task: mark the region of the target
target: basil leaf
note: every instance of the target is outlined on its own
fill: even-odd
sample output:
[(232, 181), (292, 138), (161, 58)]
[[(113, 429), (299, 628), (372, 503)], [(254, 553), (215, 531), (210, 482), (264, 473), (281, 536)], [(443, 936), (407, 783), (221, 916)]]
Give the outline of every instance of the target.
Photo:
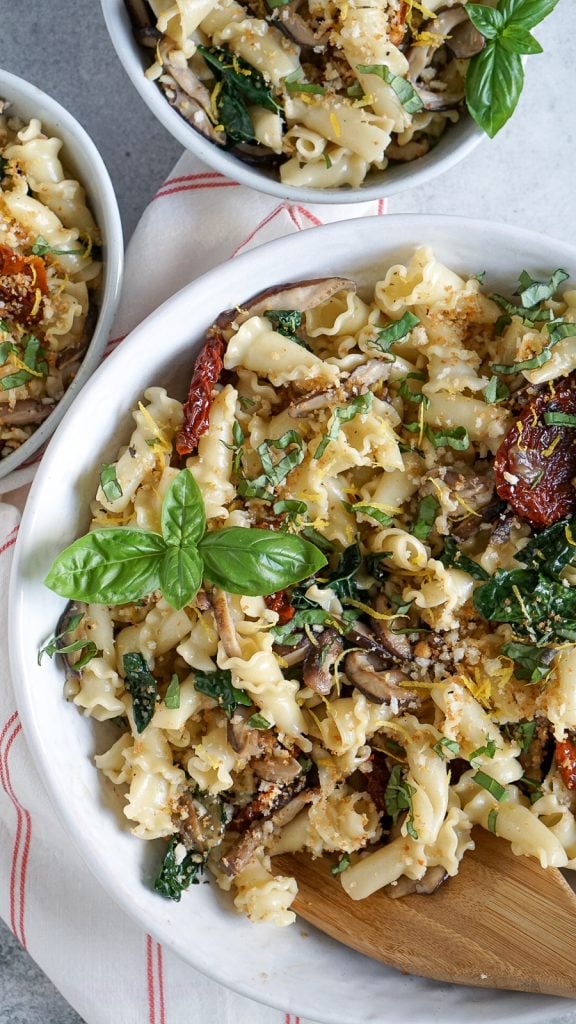
[(123, 663), (125, 675), (124, 683), (126, 690), (132, 695), (133, 716), (137, 731), (141, 733), (147, 726), (153, 717), (158, 696), (157, 683), (149, 668), (148, 664), (139, 652), (129, 652), (123, 655)]
[(490, 579), (490, 575), (474, 560), (465, 555), (457, 546), (453, 537), (446, 537), (444, 548), (438, 558), (446, 568), (458, 568), (467, 573), (475, 579), (482, 580), (486, 580)]
[(428, 495), (419, 503), (417, 519), (410, 531), (418, 540), (423, 541), (427, 540), (433, 527), (440, 508), (439, 500), (433, 495)]
[(498, 377), (494, 375), (482, 393), (486, 404), (499, 404), (510, 397), (510, 390)]
[(547, 676), (550, 670), (552, 660), (555, 652), (548, 648), (541, 648), (534, 645), (511, 641), (503, 645), (501, 653), (515, 661), (515, 674), (518, 678), (534, 683), (539, 682)]
[(508, 120), (516, 108), (524, 84), (524, 73), (520, 56), (505, 49), (497, 37), (488, 41), (484, 49), (470, 60), (465, 85), (467, 107), (474, 120), (492, 139)]
[(560, 284), (569, 279), (569, 275), (564, 269), (557, 269), (547, 281), (540, 281), (531, 278), (529, 274), (524, 270), (520, 276), (520, 282), (523, 288), (520, 294), (520, 301), (522, 306), (531, 309), (539, 305), (541, 302), (549, 300), (554, 296)]
[(266, 595), (285, 588), (314, 574), (326, 564), (326, 559), (318, 548), (296, 535), (259, 529), (248, 529), (231, 527), (208, 533), (200, 543), (199, 549), (204, 562), (204, 574), (209, 581), (228, 592), (251, 596)]
[(419, 318), (408, 311), (397, 321), (394, 321), (384, 328), (379, 329), (377, 337), (369, 342), (370, 345), (378, 348), (383, 352), (388, 353), (393, 345), (406, 337), (420, 322)]
[(160, 564), (159, 576), (160, 588), (165, 599), (174, 609), (179, 610), (189, 603), (199, 590), (202, 582), (203, 567), (201, 558), (195, 548), (178, 548), (174, 546), (168, 546)]
[(176, 836), (171, 839), (159, 873), (154, 882), (154, 890), (165, 898), (179, 902), (182, 894), (192, 884), (199, 884), (199, 877), (203, 872), (205, 864), (205, 856), (195, 851), (186, 851), (182, 858), (176, 856), (177, 847), (183, 847), (180, 838)]
[(167, 709), (174, 710), (180, 708), (180, 682), (177, 674), (174, 673), (166, 690), (164, 698), (164, 704)]
[(27, 336), (23, 356), (23, 361), (30, 370), (40, 374), (46, 377), (48, 370), (48, 365), (46, 361), (46, 351), (42, 348), (40, 340), (32, 334)]
[(499, 37), (502, 46), (511, 53), (518, 54), (537, 54), (543, 52), (543, 48), (531, 33), (523, 29), (510, 24), (502, 32)]
[(284, 514), (287, 521), (294, 522), (298, 516), (305, 515), (307, 511), (307, 504), (303, 501), (292, 499), (284, 499), (278, 501), (273, 504), (273, 512), (277, 515)]
[(336, 550), (336, 545), (314, 528), (310, 526), (303, 528), (300, 535), (318, 548), (324, 552), (330, 553)]
[(560, 341), (568, 337), (576, 336), (576, 323), (564, 322), (554, 322), (545, 325), (550, 337), (549, 347), (552, 347)]
[(517, 27), (529, 31), (547, 17), (556, 7), (558, 0), (500, 0), (499, 7), (505, 24), (512, 24)]
[[(0, 344), (0, 366), (4, 366), (7, 361), (10, 354), (17, 354), (17, 347), (13, 343), (9, 342), (4, 342)], [(5, 329), (4, 327), (1, 329)]]
[(240, 704), (244, 706), (250, 706), (252, 701), (249, 695), (243, 690), (232, 686), (232, 676), (230, 670), (217, 670), (205, 673), (196, 670), (194, 684), (196, 691), (204, 694), (215, 700), (230, 719), (236, 707)]
[(530, 803), (533, 804), (543, 796), (543, 791), (541, 782), (535, 779), (532, 779), (526, 776), (523, 776), (518, 780), (517, 785), (526, 792), (530, 799)]
[(43, 256), (48, 254), (59, 255), (83, 255), (85, 250), (81, 248), (70, 250), (65, 250), (52, 247), (40, 234), (31, 248), (31, 254), (38, 256)]
[(98, 529), (78, 539), (57, 556), (44, 582), (48, 587), (61, 596), (90, 603), (117, 605), (138, 600), (159, 588), (161, 562), (166, 550), (165, 542), (159, 534), (135, 528), (123, 527)]
[(421, 97), (408, 79), (402, 77), (394, 74), (390, 70), (386, 65), (357, 65), (355, 69), (364, 74), (375, 74), (390, 86), (395, 93), (407, 113), (413, 114), (423, 109), (424, 105)]
[(162, 534), (167, 544), (187, 547), (198, 543), (204, 535), (206, 528), (206, 519), (203, 498), (200, 490), (191, 472), (187, 469), (182, 469), (174, 479), (168, 488), (162, 504)]
[(486, 39), (492, 39), (496, 38), (503, 27), (505, 23), (500, 11), (482, 4), (468, 3), (466, 6), (466, 12), (472, 23)]
[(447, 737), (444, 737), (436, 743), (433, 748), (437, 755), (444, 760), (445, 756), (444, 749), (448, 750), (452, 753), (457, 756), (460, 754), (460, 746), (458, 742)]
[(65, 629), (60, 633), (53, 635), (42, 648), (38, 649), (38, 665), (41, 665), (42, 659), (45, 654), (51, 659), (55, 654), (66, 654), (84, 651), (83, 656), (74, 662), (74, 669), (79, 670), (87, 665), (98, 653), (97, 647), (94, 641), (84, 638), (80, 638), (67, 644), (61, 644), (60, 641), (73, 633), (84, 617), (84, 613), (79, 613), (69, 618)]
[(116, 468), (115, 464), (103, 464), (100, 473), (100, 486), (107, 500), (113, 502), (122, 497), (123, 493), (122, 489), (117, 479)]
[(500, 802), (506, 798), (506, 788), (490, 775), (480, 770), (478, 770), (472, 778), (473, 781), (486, 790)]
[(576, 516), (570, 519), (559, 521), (532, 537), (528, 543), (518, 554), (518, 559), (530, 568), (537, 569), (541, 572), (553, 578), (557, 577), (566, 566), (576, 564)]
[(294, 616), (286, 624), (273, 626), (270, 631), (276, 643), (291, 646), (295, 646), (299, 641), (299, 637), (305, 625), (316, 626), (334, 625), (335, 621), (332, 614), (317, 606), (297, 610)]
[[(264, 471), (262, 475), (250, 481), (242, 479), (238, 486), (238, 493), (246, 497), (257, 497), (271, 501), (273, 497), (274, 490), (305, 457), (304, 441), (296, 429), (291, 429), (278, 439), (267, 439), (257, 446), (257, 451)], [(272, 462), (271, 449), (285, 450), (294, 445), (278, 463)]]
[(4, 391), (19, 387), (31, 380), (33, 375), (25, 370), (20, 370), (17, 372), (5, 376), (0, 379), (0, 388)]
[(384, 527), (390, 526), (393, 522), (393, 517), (374, 506), (366, 502), (361, 502), (354, 504), (344, 502), (345, 507), (352, 513), (360, 513), (373, 519), (380, 525)]
[(528, 324), (539, 322), (547, 323), (553, 320), (553, 311), (547, 308), (528, 308), (516, 305), (503, 296), (497, 293), (490, 293), (489, 298), (502, 308), (509, 317), (516, 315), (520, 317)]

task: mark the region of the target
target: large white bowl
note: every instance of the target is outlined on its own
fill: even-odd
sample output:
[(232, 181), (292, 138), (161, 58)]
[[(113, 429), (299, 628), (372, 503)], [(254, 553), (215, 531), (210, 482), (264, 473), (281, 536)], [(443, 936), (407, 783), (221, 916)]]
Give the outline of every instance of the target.
[(166, 129), (185, 147), (206, 163), (230, 179), (255, 189), (295, 203), (347, 204), (364, 202), (398, 194), (407, 189), (419, 186), (448, 170), (471, 152), (485, 136), (469, 115), (464, 113), (457, 125), (450, 125), (437, 145), (424, 158), (402, 165), (398, 164), (380, 172), (371, 172), (366, 182), (357, 188), (314, 189), (287, 185), (279, 181), (271, 171), (251, 166), (234, 155), (221, 149), (189, 125), (169, 104), (158, 85), (145, 77), (144, 72), (151, 62), (152, 51), (143, 49), (135, 41), (124, 0), (101, 0), (104, 16), (112, 42), (123, 66), (143, 100)]
[(75, 174), (86, 191), (91, 210), (102, 234), (103, 281), (99, 299), (99, 312), (90, 343), (76, 376), (50, 415), (20, 447), (0, 462), (0, 485), (2, 492), (19, 483), (19, 478), (4, 480), (38, 451), (51, 435), (74, 399), (100, 361), (106, 344), (119, 298), (123, 267), (123, 239), (121, 221), (115, 194), (105, 164), (89, 135), (66, 109), (34, 85), (0, 69), (0, 98), (11, 102), (10, 112), (26, 120), (36, 116), (41, 120), (46, 133), (61, 138), (64, 143), (61, 155), (65, 167)]
[(257, 290), (293, 279), (335, 274), (351, 276), (369, 286), (392, 262), (405, 261), (418, 243), (427, 242), (450, 267), (468, 274), (485, 271), (487, 287), (511, 293), (522, 268), (537, 276), (563, 266), (576, 281), (576, 247), (506, 226), (454, 218), (393, 216), (382, 219), (349, 220), (275, 241), (225, 264), (179, 292), (135, 330), (96, 373), (68, 413), (48, 448), (30, 493), (15, 552), (11, 594), (11, 662), (16, 694), (28, 743), (61, 820), (101, 884), (140, 925), (193, 966), (243, 994), (319, 1021), (354, 1024), (400, 1019), (406, 1024), (482, 1024), (486, 1020), (516, 1024), (576, 1020), (576, 1004), (553, 998), (457, 987), (405, 976), (354, 953), (308, 927), (280, 929), (251, 924), (232, 910), (228, 901), (213, 884), (192, 889), (178, 905), (153, 894), (150, 883), (162, 853), (157, 844), (143, 843), (130, 835), (115, 792), (95, 771), (91, 755), (106, 748), (118, 730), (88, 721), (62, 697), (63, 674), (58, 665), (45, 661), (39, 669), (35, 651), (52, 631), (65, 602), (41, 585), (54, 556), (89, 526), (89, 502), (96, 490), (100, 463), (111, 460), (130, 434), (130, 412), (146, 387), (158, 383), (183, 398), (201, 336), (223, 307), (235, 307)]

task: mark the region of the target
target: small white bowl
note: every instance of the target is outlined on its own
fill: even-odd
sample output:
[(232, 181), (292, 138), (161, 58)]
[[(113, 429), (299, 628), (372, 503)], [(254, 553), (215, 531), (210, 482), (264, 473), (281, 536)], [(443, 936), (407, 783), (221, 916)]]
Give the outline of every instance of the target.
[(40, 449), (52, 434), (72, 402), (99, 363), (106, 345), (119, 298), (123, 269), (123, 236), (119, 211), (113, 187), (106, 167), (97, 149), (88, 134), (67, 110), (34, 85), (0, 69), (0, 98), (11, 103), (10, 112), (26, 121), (33, 117), (39, 118), (47, 134), (63, 139), (62, 159), (66, 167), (75, 174), (86, 191), (89, 205), (102, 234), (103, 279), (98, 300), (99, 313), (92, 336), (77, 374), (49, 416), (19, 448), (0, 461), (0, 490), (4, 492), (25, 482), (23, 472), (11, 476)]
[(151, 882), (162, 855), (162, 844), (146, 843), (131, 835), (118, 792), (94, 769), (93, 754), (107, 749), (119, 735), (115, 725), (86, 719), (63, 696), (64, 675), (59, 665), (45, 659), (39, 668), (36, 651), (53, 632), (65, 602), (41, 583), (56, 555), (88, 526), (101, 463), (113, 460), (133, 427), (131, 412), (147, 386), (160, 385), (184, 399), (195, 356), (206, 330), (224, 306), (240, 304), (255, 291), (298, 278), (349, 275), (369, 290), (391, 264), (405, 263), (419, 243), (431, 244), (440, 260), (461, 274), (486, 271), (486, 289), (512, 294), (524, 268), (536, 279), (562, 265), (576, 281), (576, 247), (508, 226), (459, 218), (399, 215), (386, 217), (385, 231), (374, 231), (374, 218), (348, 220), (279, 239), (228, 262), (187, 286), (139, 325), (91, 379), (57, 431), (43, 459), (26, 506), (15, 551), (9, 603), (12, 678), (18, 681), (16, 696), (29, 748), (64, 827), (102, 886), (141, 927), (192, 966), (249, 997), (315, 1020), (341, 1024), (367, 1024), (397, 1019), (407, 1024), (441, 1021), (445, 1024), (549, 1024), (574, 1021), (575, 1004), (552, 997), (453, 986), (406, 976), (354, 952), (301, 923), (282, 929), (252, 924), (238, 914), (214, 884), (196, 886), (176, 904), (153, 893)]
[(144, 72), (150, 62), (146, 57), (153, 51), (146, 51), (135, 42), (129, 17), (123, 0), (101, 0), (104, 16), (111, 39), (121, 63), (143, 100), (161, 123), (182, 145), (207, 164), (230, 179), (257, 190), (294, 203), (348, 204), (366, 202), (397, 194), (405, 190), (419, 186), (447, 171), (470, 153), (486, 136), (468, 114), (463, 114), (456, 125), (449, 125), (437, 145), (425, 156), (413, 162), (391, 166), (383, 171), (370, 172), (366, 182), (357, 188), (315, 189), (286, 185), (276, 178), (271, 171), (250, 166), (231, 153), (222, 150), (189, 125), (168, 103), (157, 83), (146, 79)]

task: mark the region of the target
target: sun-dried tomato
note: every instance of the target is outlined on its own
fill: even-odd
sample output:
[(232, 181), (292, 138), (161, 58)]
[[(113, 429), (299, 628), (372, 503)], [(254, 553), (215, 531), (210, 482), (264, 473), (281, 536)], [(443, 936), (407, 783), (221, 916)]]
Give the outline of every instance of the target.
[(179, 455), (188, 455), (196, 449), (199, 437), (207, 430), (209, 419), (209, 414), (213, 399), (213, 390), (222, 372), (225, 343), (221, 335), (212, 335), (205, 343), (196, 360), (183, 413), (183, 421), (182, 426), (176, 437), (176, 449)]
[(558, 425), (547, 425), (544, 421), (544, 413), (558, 412), (576, 415), (576, 373), (544, 386), (524, 407), (499, 448), (495, 460), (496, 489), (499, 496), (510, 504), (516, 514), (536, 526), (547, 527), (576, 511), (576, 491), (573, 481), (576, 476), (576, 435), (573, 427)]
[(42, 318), (42, 297), (48, 290), (45, 264), (42, 259), (36, 256), (22, 256), (6, 245), (0, 245), (0, 309), (2, 317), (29, 326)]
[(295, 613), (295, 609), (290, 600), (290, 596), (287, 590), (282, 590), (266, 596), (264, 598), (267, 608), (278, 613), (278, 624), (283, 625), (290, 621), (293, 617)]
[(567, 788), (572, 790), (576, 789), (576, 746), (570, 739), (556, 742), (556, 762), (564, 783)]

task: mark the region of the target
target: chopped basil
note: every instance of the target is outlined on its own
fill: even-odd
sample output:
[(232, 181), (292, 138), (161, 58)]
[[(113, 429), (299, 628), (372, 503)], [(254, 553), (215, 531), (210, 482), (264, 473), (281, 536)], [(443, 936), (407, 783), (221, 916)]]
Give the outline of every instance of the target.
[(31, 248), (32, 254), (38, 256), (44, 256), (49, 254), (54, 255), (84, 255), (84, 249), (82, 248), (69, 250), (54, 248), (40, 234)]
[(300, 535), (309, 542), (313, 544), (322, 551), (325, 552), (330, 553), (336, 550), (335, 544), (311, 526), (303, 528)]
[(129, 652), (123, 655), (123, 664), (125, 675), (124, 684), (126, 689), (132, 696), (133, 713), (134, 721), (138, 733), (142, 732), (147, 726), (153, 717), (158, 696), (157, 683), (149, 668), (148, 664), (139, 652)]
[(338, 407), (333, 410), (330, 423), (327, 434), (323, 436), (312, 458), (319, 461), (331, 441), (336, 440), (339, 434), (341, 423), (350, 422), (356, 415), (368, 412), (372, 404), (373, 396), (371, 392), (367, 392), (352, 400), (346, 407)]
[(232, 676), (230, 670), (218, 670), (204, 673), (196, 669), (194, 684), (196, 690), (214, 699), (224, 711), (228, 718), (232, 717), (233, 712), (238, 705), (250, 706), (252, 702), (250, 696), (243, 690), (232, 686)]
[[(193, 884), (199, 884), (199, 876), (203, 872), (205, 864), (205, 856), (195, 851), (186, 851), (178, 836), (171, 839), (159, 873), (154, 882), (154, 890), (164, 897), (179, 902), (183, 891)], [(183, 851), (182, 857), (178, 856)]]
[(407, 833), (414, 839), (418, 839), (418, 835), (414, 827), (414, 816), (412, 799), (417, 790), (404, 779), (402, 766), (396, 764), (392, 769), (385, 793), (385, 799), (386, 811), (392, 818), (395, 825), (401, 812), (408, 811), (407, 825)]
[(433, 495), (428, 495), (422, 499), (419, 505), (417, 518), (410, 531), (418, 540), (423, 541), (427, 540), (433, 528), (437, 516), (440, 509), (440, 504), (437, 498)]
[[(257, 446), (257, 452), (260, 458), (264, 473), (251, 481), (241, 480), (238, 486), (238, 493), (246, 497), (259, 497), (265, 500), (272, 500), (275, 488), (287, 477), (290, 472), (304, 460), (305, 454), (304, 442), (300, 434), (294, 429), (287, 431), (278, 439), (267, 439)], [(272, 459), (272, 449), (288, 452), (275, 464)]]
[(384, 741), (384, 745), (387, 751), (393, 755), (399, 757), (405, 758), (406, 754), (406, 751), (404, 747), (392, 738), (386, 738)]
[[(10, 342), (2, 342), (0, 345), (0, 366), (4, 366), (7, 361), (10, 354), (13, 354), (17, 355), (17, 346)], [(2, 330), (9, 330), (3, 324), (2, 326)]]
[(543, 796), (543, 791), (541, 782), (523, 775), (522, 778), (518, 780), (517, 784), (521, 789), (525, 789), (529, 798), (532, 805)]
[(504, 332), (505, 329), (511, 324), (512, 320), (511, 316), (508, 314), (501, 314), (497, 319), (494, 326), (495, 334), (496, 337), (500, 337)]
[(405, 400), (417, 404), (424, 404), (424, 408), (428, 408), (430, 404), (430, 399), (420, 391), (413, 391), (407, 383), (409, 379), (425, 380), (426, 376), (418, 372), (408, 373), (402, 381), (398, 390), (399, 396)]
[(543, 418), (545, 424), (555, 426), (565, 426), (573, 428), (576, 428), (576, 415), (559, 412), (552, 411), (548, 412), (545, 412)]
[(495, 808), (490, 810), (487, 818), (487, 822), (488, 830), (495, 834), (496, 834), (496, 827), (498, 812)]
[(506, 788), (491, 776), (481, 770), (477, 770), (471, 780), (486, 790), (500, 802), (506, 797)]
[(307, 509), (307, 504), (303, 501), (292, 499), (283, 499), (274, 503), (272, 507), (273, 512), (277, 515), (284, 514), (287, 522), (294, 522), (298, 516), (306, 515)]
[(233, 439), (232, 443), (228, 443), (222, 440), (221, 441), (225, 448), (233, 452), (232, 471), (237, 474), (240, 470), (243, 451), (244, 433), (240, 424), (237, 420), (234, 420), (232, 428), (232, 435)]
[(333, 615), (318, 606), (298, 609), (293, 617), (286, 624), (273, 626), (270, 632), (276, 643), (283, 645), (295, 646), (299, 641), (299, 635), (306, 625), (311, 626), (317, 625), (321, 626), (334, 623)]
[(394, 321), (385, 327), (378, 330), (377, 337), (370, 340), (369, 344), (380, 349), (383, 353), (388, 353), (394, 344), (404, 339), (420, 322), (419, 318), (410, 312), (406, 312), (398, 321)]
[(175, 710), (180, 708), (180, 682), (176, 673), (174, 673), (166, 690), (164, 698), (164, 704), (167, 709)]
[(33, 375), (25, 370), (21, 370), (19, 371), (5, 376), (0, 379), (0, 388), (5, 391), (13, 388), (17, 388), (23, 385), (32, 379)]
[(519, 742), (521, 746), (521, 753), (527, 753), (535, 737), (537, 725), (535, 721), (528, 721), (517, 723), (507, 723), (503, 730), (508, 740)]
[(60, 633), (53, 636), (48, 641), (38, 652), (38, 664), (39, 666), (45, 653), (50, 659), (56, 654), (66, 654), (84, 651), (83, 656), (74, 663), (75, 670), (79, 670), (87, 665), (97, 654), (97, 648), (95, 643), (87, 638), (82, 638), (64, 645), (58, 642), (74, 632), (84, 617), (84, 613), (78, 613), (69, 619), (65, 629)]
[(115, 464), (103, 464), (100, 473), (100, 486), (107, 500), (113, 502), (123, 496), (123, 492), (117, 478)]
[(260, 730), (266, 730), (271, 728), (271, 724), (264, 716), (259, 713), (254, 713), (248, 720), (248, 726), (255, 729)]
[(444, 737), (436, 743), (433, 748), (435, 752), (441, 759), (445, 760), (445, 749), (458, 756), (460, 753), (460, 746), (458, 742), (447, 737)]
[(390, 526), (394, 519), (389, 515), (376, 507), (365, 502), (361, 502), (354, 504), (344, 502), (345, 507), (352, 513), (360, 513), (374, 519), (380, 525), (384, 527)]
[(331, 868), (331, 874), (335, 876), (339, 875), (350, 867), (350, 858), (347, 854), (343, 854), (338, 863)]
[(510, 390), (498, 377), (494, 375), (482, 393), (486, 404), (499, 404), (510, 397)]
[(560, 284), (569, 279), (569, 274), (561, 269), (557, 269), (546, 282), (532, 279), (528, 272), (524, 271), (520, 274), (520, 284), (523, 290), (520, 293), (520, 301), (522, 306), (531, 309), (537, 306), (542, 302), (552, 299)]
[(361, 64), (356, 66), (358, 71), (363, 74), (375, 74), (390, 86), (400, 101), (407, 113), (413, 114), (423, 109), (424, 105), (422, 100), (417, 91), (408, 79), (392, 73), (386, 65), (363, 65)]
[(469, 446), (469, 439), (467, 431), (463, 426), (458, 426), (450, 430), (444, 428), (434, 431), (427, 425), (425, 433), (428, 439), (432, 444), (435, 449), (447, 447), (460, 451), (467, 450)]
[(454, 538), (450, 536), (446, 538), (444, 548), (438, 558), (446, 568), (457, 568), (466, 572), (475, 579), (482, 580), (486, 580), (490, 579), (489, 574), (474, 560), (465, 555), (457, 546)]
[(476, 749), (469, 755), (468, 759), (471, 763), (478, 758), (484, 756), (493, 759), (496, 751), (496, 745), (495, 740), (487, 739), (486, 743), (480, 747)]
[(301, 93), (325, 95), (325, 89), (321, 86), (317, 84), (300, 81), (290, 81), (285, 78), (285, 88), (290, 93)]
[(332, 161), (328, 153), (324, 152), (323, 156), (325, 163), (327, 169), (330, 169), (332, 166)]
[(248, 396), (240, 395), (238, 399), (240, 405), (245, 411), (254, 407), (256, 403), (254, 399)]

